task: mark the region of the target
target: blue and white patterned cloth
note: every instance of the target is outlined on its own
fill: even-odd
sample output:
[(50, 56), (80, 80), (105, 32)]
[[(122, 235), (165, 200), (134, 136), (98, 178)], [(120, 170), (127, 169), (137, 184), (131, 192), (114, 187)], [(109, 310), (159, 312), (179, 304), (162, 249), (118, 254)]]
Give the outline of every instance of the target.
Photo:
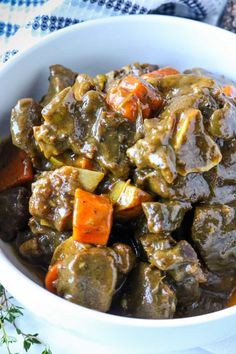
[(192, 18), (198, 20), (202, 20), (215, 25), (224, 8), (226, 0), (162, 0), (0, 0), (0, 65), (7, 61), (10, 57), (14, 55), (18, 52), (30, 46), (43, 36), (49, 33), (74, 24), (91, 19), (104, 17), (121, 15), (144, 14), (152, 13), (173, 15)]

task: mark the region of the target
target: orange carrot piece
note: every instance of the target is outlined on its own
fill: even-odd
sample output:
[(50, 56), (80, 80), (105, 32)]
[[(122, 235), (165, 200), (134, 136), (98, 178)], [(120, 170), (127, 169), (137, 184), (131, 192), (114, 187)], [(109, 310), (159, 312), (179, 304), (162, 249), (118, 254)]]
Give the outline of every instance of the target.
[(232, 85), (227, 85), (223, 87), (223, 91), (226, 96), (232, 97), (236, 97), (236, 87)]
[(91, 160), (87, 158), (83, 157), (79, 157), (81, 158), (77, 158), (75, 162), (76, 167), (80, 167), (79, 168), (92, 170), (93, 168), (93, 164)]
[(124, 77), (120, 83), (120, 87), (121, 87), (134, 94), (142, 101), (143, 101), (145, 97), (149, 92), (147, 91), (151, 90), (140, 80), (136, 77), (132, 75), (127, 75), (129, 76)]
[(236, 305), (236, 291), (235, 289), (228, 300), (227, 305), (225, 306), (230, 307)]
[(125, 117), (133, 122), (135, 122), (138, 112), (138, 101), (137, 97), (128, 91), (122, 88), (118, 87), (114, 87), (109, 92), (107, 97), (107, 101), (108, 105), (112, 107), (115, 111), (119, 112)]
[(112, 223), (112, 219), (113, 209), (112, 204), (109, 199), (105, 196), (101, 195), (96, 195), (85, 191), (81, 189), (76, 189), (75, 195), (75, 199), (73, 219), (73, 234), (72, 238), (76, 241), (84, 243), (90, 243), (100, 245), (106, 245), (110, 234)]
[(9, 151), (8, 160), (6, 165), (0, 169), (0, 191), (19, 185), (29, 182), (33, 180), (33, 171), (32, 164), (30, 160), (27, 156), (25, 152), (14, 147)]
[(143, 75), (141, 77), (145, 80), (150, 78), (154, 78), (160, 76), (164, 76), (180, 74), (180, 72), (174, 68), (170, 67), (164, 67), (159, 69)]
[(60, 267), (60, 263), (58, 262), (51, 266), (50, 266), (45, 278), (45, 286), (47, 290), (53, 293), (56, 293), (55, 281), (59, 278), (58, 277)]
[(140, 105), (143, 114), (143, 118), (149, 118), (152, 111), (157, 111), (160, 107), (162, 103), (162, 99), (159, 94), (152, 86), (147, 84), (140, 79), (132, 75), (128, 75), (122, 79), (119, 85), (111, 89), (107, 96), (107, 103), (116, 111), (121, 113), (125, 117), (134, 122), (136, 120)]
[(121, 81), (120, 86), (121, 87), (131, 92), (138, 97), (138, 98), (144, 106), (147, 105), (149, 106), (151, 110), (155, 111), (159, 108), (162, 102), (162, 100), (157, 92), (152, 86), (147, 84), (141, 80), (139, 78), (132, 75), (128, 75)]

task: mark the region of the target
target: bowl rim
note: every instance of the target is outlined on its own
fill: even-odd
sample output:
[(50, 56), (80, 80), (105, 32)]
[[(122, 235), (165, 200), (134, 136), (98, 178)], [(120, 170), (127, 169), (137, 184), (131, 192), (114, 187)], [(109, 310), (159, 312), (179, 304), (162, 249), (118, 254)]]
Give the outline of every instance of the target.
[[(236, 306), (235, 306), (211, 313), (192, 317), (171, 319), (144, 319), (125, 317), (99, 312), (70, 302), (63, 299), (58, 296), (51, 293), (29, 278), (14, 265), (11, 262), (4, 253), (0, 244), (0, 267), (2, 270), (0, 274), (0, 281), (8, 290), (14, 296), (27, 307), (27, 302), (22, 295), (17, 295), (16, 287), (18, 287), (20, 282), (22, 288), (27, 289), (32, 301), (33, 295), (36, 292), (41, 299), (45, 299), (45, 303), (50, 307), (64, 308), (77, 313), (93, 319), (99, 320), (110, 325), (121, 325), (126, 327), (155, 328), (174, 328), (179, 327), (192, 326), (211, 322), (236, 315)], [(15, 65), (25, 57), (35, 50), (44, 46), (44, 43), (51, 42), (64, 34), (71, 32), (76, 32), (82, 29), (104, 26), (104, 24), (123, 23), (133, 23), (142, 21), (142, 26), (144, 21), (151, 21), (156, 24), (161, 23), (172, 25), (173, 24), (182, 26), (193, 27), (197, 30), (199, 29), (214, 32), (215, 35), (219, 34), (227, 37), (234, 42), (236, 38), (235, 34), (224, 29), (215, 26), (189, 19), (162, 15), (148, 15), (116, 16), (90, 20), (67, 27), (41, 38), (34, 44), (28, 48), (16, 54), (0, 67), (0, 76), (11, 69)], [(17, 282), (12, 282), (11, 279), (17, 279)]]
[(58, 37), (66, 33), (73, 32), (78, 30), (87, 28), (95, 26), (101, 26), (105, 24), (111, 24), (111, 25), (115, 22), (139, 22), (141, 19), (145, 21), (148, 19), (148, 21), (158, 22), (172, 25), (172, 24), (190, 27), (189, 26), (193, 27), (197, 30), (205, 27), (205, 30), (209, 32), (213, 32), (229, 37), (227, 38), (235, 39), (235, 33), (219, 27), (203, 22), (186, 18), (165, 15), (145, 14), (138, 15), (120, 15), (101, 18), (95, 19), (91, 19), (69, 26), (48, 34), (46, 36), (36, 39), (36, 42), (23, 50), (16, 53), (4, 63), (0, 64), (0, 74), (6, 70), (10, 69), (12, 65), (32, 52), (38, 47), (44, 46), (44, 42), (51, 42)]

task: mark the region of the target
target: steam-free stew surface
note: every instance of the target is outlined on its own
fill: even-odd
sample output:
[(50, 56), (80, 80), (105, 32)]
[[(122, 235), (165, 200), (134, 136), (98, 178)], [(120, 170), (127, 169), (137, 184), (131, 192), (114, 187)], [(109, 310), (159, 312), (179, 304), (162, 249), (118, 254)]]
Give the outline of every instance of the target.
[(39, 103), (32, 98), (23, 98), (17, 102), (10, 115), (11, 137), (0, 145), (0, 237), (15, 246), (30, 268), (38, 265), (44, 273), (46, 289), (67, 300), (98, 311), (139, 318), (156, 319), (191, 316), (216, 311), (235, 304), (236, 269), (236, 101), (234, 84), (229, 80), (215, 76), (201, 69), (186, 70), (183, 74), (174, 68), (135, 63), (114, 71), (92, 77), (85, 73), (77, 73), (60, 65), (51, 65), (48, 91)]

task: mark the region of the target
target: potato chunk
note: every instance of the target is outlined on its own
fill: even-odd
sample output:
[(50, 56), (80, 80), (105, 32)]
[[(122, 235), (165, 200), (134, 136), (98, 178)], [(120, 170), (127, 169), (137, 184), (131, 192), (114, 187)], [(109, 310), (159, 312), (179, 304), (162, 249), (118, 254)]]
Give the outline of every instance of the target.
[(119, 181), (115, 183), (111, 191), (110, 196), (111, 201), (114, 203), (114, 216), (121, 219), (129, 219), (137, 216), (141, 213), (142, 209), (142, 203), (144, 202), (151, 201), (152, 199), (151, 195), (138, 188), (135, 186), (131, 185), (129, 179), (127, 182)]

